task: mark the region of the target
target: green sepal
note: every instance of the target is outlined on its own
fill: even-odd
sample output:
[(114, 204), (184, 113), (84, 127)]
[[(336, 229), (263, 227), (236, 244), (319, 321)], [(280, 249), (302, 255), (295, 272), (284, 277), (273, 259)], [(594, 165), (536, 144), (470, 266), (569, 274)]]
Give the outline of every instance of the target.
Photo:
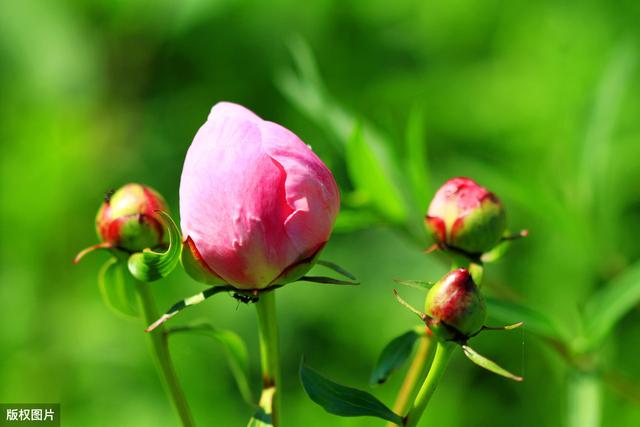
[(475, 364), (483, 368), (503, 377), (517, 381), (522, 381), (523, 377), (515, 375), (501, 367), (499, 365), (483, 356), (478, 353), (470, 347), (466, 345), (461, 346), (466, 357), (470, 360)]
[(209, 324), (204, 322), (171, 328), (167, 329), (167, 334), (172, 335), (176, 333), (199, 333), (213, 338), (219, 342), (223, 347), (228, 364), (237, 386), (244, 400), (249, 404), (253, 406), (255, 403), (249, 380), (249, 372), (248, 353), (246, 345), (241, 337), (233, 331), (216, 328)]
[(302, 361), (300, 369), (300, 378), (304, 389), (310, 398), (328, 412), (342, 417), (370, 416), (380, 418), (401, 425), (403, 421), (401, 416), (395, 413), (374, 396), (367, 392), (338, 384), (324, 377), (316, 371), (308, 367)]
[(317, 264), (325, 267), (330, 269), (347, 278), (354, 281), (357, 281), (357, 278), (352, 274), (337, 264), (329, 261), (321, 260), (317, 260)]
[(179, 263), (182, 248), (180, 231), (170, 215), (165, 212), (158, 211), (158, 215), (163, 221), (167, 227), (169, 232), (169, 246), (165, 252), (157, 252), (148, 248), (133, 254), (129, 257), (128, 264), (129, 270), (134, 277), (140, 281), (149, 282), (158, 280), (165, 277), (171, 273)]
[(423, 290), (428, 290), (435, 285), (436, 282), (425, 281), (415, 280), (404, 280), (394, 279), (395, 282), (402, 285), (411, 287)]
[[(380, 355), (378, 359), (375, 367), (371, 374), (369, 381), (369, 385), (377, 385), (385, 383), (389, 378), (393, 372), (400, 368), (404, 364), (411, 354), (415, 343), (420, 335), (416, 330), (412, 330), (396, 337), (387, 344)], [(424, 330), (423, 326), (420, 330)]]
[(315, 283), (324, 284), (346, 285), (355, 286), (360, 285), (360, 283), (355, 281), (343, 280), (333, 278), (324, 276), (304, 276), (300, 278), (299, 277), (298, 281)]
[(480, 258), (483, 263), (491, 263), (496, 262), (504, 256), (511, 245), (512, 242), (509, 240), (501, 240), (498, 244), (488, 251), (482, 254)]
[(106, 261), (99, 271), (98, 280), (100, 292), (103, 300), (107, 306), (117, 314), (128, 317), (138, 317), (139, 313), (136, 296), (136, 291), (135, 282), (127, 270), (125, 262), (115, 257), (113, 257)]

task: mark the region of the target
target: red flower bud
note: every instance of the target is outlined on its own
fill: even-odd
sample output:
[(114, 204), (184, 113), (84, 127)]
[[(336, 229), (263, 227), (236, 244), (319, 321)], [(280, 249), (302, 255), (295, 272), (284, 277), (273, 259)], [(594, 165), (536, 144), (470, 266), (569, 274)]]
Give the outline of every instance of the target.
[(437, 325), (439, 321), (452, 328), (466, 337), (478, 332), (482, 327), (486, 318), (486, 309), (484, 300), (472, 278), (468, 270), (462, 268), (450, 272), (437, 282), (430, 290), (427, 296), (425, 305), (426, 313), (434, 319), (435, 333), (447, 339), (455, 338), (450, 333), (447, 337), (446, 330), (438, 331)]
[(503, 205), (495, 195), (469, 178), (453, 178), (446, 182), (436, 193), (430, 205), (425, 219), (427, 228), (437, 242), (459, 249), (472, 254), (477, 254), (489, 251), (499, 242), (505, 230), (506, 224), (506, 219)]
[(104, 242), (129, 252), (136, 252), (161, 244), (163, 239), (163, 226), (155, 211), (160, 210), (167, 211), (166, 203), (161, 195), (149, 187), (140, 184), (130, 183), (108, 195), (100, 208), (96, 217), (96, 227), (99, 238)]

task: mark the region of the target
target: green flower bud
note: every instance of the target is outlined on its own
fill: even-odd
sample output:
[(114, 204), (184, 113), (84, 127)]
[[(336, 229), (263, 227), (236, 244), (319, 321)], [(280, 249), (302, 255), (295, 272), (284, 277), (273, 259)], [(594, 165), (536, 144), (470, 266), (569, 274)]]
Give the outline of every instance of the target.
[(159, 193), (149, 187), (140, 184), (130, 183), (107, 195), (96, 216), (96, 227), (99, 238), (104, 242), (128, 252), (137, 252), (146, 248), (155, 247), (162, 243), (164, 233), (162, 223), (157, 214), (158, 210), (167, 211), (167, 206), (165, 201)]
[(486, 309), (484, 300), (478, 288), (474, 282), (468, 270), (462, 268), (450, 272), (441, 279), (430, 289), (425, 302), (425, 312), (434, 319), (429, 326), (436, 335), (446, 340), (468, 337), (479, 331), (483, 327), (486, 317)]
[(468, 178), (453, 178), (445, 183), (437, 192), (431, 203), (425, 220), (427, 228), (437, 242), (456, 248), (471, 254), (478, 254), (486, 252), (493, 248), (500, 240), (506, 228), (506, 218), (503, 205), (495, 195)]

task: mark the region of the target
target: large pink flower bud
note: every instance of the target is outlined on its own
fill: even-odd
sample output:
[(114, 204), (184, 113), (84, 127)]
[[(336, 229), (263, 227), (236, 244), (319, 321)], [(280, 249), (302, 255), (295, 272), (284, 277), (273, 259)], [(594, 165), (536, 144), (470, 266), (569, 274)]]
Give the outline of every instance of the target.
[(280, 125), (264, 120), (240, 105), (223, 102), (213, 107), (206, 122), (197, 133), (186, 156), (180, 184), (180, 203), (181, 225), (185, 241), (183, 264), (188, 273), (197, 280), (212, 284), (228, 283), (240, 289), (257, 289), (298, 279), (313, 265), (313, 261), (328, 239), (339, 209), (339, 192), (331, 172), (306, 144), (293, 133)]
[(428, 229), (436, 241), (474, 254), (489, 251), (499, 242), (505, 230), (506, 224), (505, 212), (502, 203), (495, 195), (469, 178), (452, 178), (442, 185), (435, 195), (431, 203), (425, 220)]

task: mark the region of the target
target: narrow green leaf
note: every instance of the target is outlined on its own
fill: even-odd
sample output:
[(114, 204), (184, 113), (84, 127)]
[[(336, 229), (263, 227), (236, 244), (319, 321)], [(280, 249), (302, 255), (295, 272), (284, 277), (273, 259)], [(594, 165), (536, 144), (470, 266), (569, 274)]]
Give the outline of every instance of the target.
[(481, 355), (474, 350), (470, 347), (466, 345), (462, 345), (463, 352), (467, 358), (477, 365), (498, 375), (517, 381), (521, 381), (524, 379), (521, 377), (511, 373), (498, 365), (494, 362)]
[(300, 378), (304, 389), (311, 399), (330, 413), (343, 417), (370, 416), (379, 418), (402, 425), (402, 417), (396, 414), (373, 395), (364, 391), (338, 384), (324, 377), (314, 370), (302, 363), (300, 370)]
[(133, 279), (126, 268), (126, 264), (113, 256), (100, 268), (98, 279), (100, 292), (103, 299), (107, 306), (115, 312), (120, 315), (131, 317), (136, 317), (139, 315), (136, 297), (135, 284)]
[(435, 282), (424, 281), (416, 280), (404, 280), (394, 279), (395, 282), (402, 285), (411, 287), (423, 290), (428, 290), (435, 285)]
[(368, 228), (383, 222), (378, 214), (364, 209), (355, 210), (351, 209), (341, 209), (336, 221), (334, 228), (334, 233), (347, 233)]
[(187, 307), (198, 304), (212, 296), (222, 292), (236, 290), (231, 286), (218, 286), (212, 287), (204, 291), (182, 300), (176, 303), (157, 320), (146, 329), (145, 332), (150, 332), (174, 316)]
[(357, 123), (347, 143), (346, 150), (346, 156), (348, 171), (351, 179), (357, 189), (368, 197), (375, 209), (392, 222), (399, 223), (405, 220), (407, 214), (403, 198), (396, 185), (391, 171), (393, 159), (386, 145), (380, 144), (374, 145), (367, 142), (361, 125)]
[(321, 276), (304, 276), (297, 280), (299, 281), (310, 282), (314, 283), (327, 284), (344, 285), (348, 285), (355, 286), (361, 284), (356, 281), (349, 281), (337, 279)]
[(248, 353), (246, 345), (240, 336), (233, 331), (216, 328), (207, 323), (197, 323), (189, 325), (176, 327), (167, 330), (167, 334), (184, 333), (182, 332), (203, 334), (216, 340), (222, 345), (231, 372), (235, 380), (239, 390), (244, 400), (251, 405), (255, 404), (249, 380), (249, 374)]
[(405, 137), (406, 151), (405, 156), (406, 170), (412, 190), (415, 202), (421, 213), (426, 211), (428, 206), (430, 193), (429, 188), (429, 180), (427, 160), (427, 148), (424, 127), (423, 110), (415, 106), (410, 113)]
[(640, 302), (640, 262), (637, 262), (612, 280), (601, 289), (590, 297), (585, 307), (584, 316), (586, 326), (588, 346), (596, 346), (604, 340), (621, 318)]
[(369, 383), (373, 385), (385, 383), (394, 371), (400, 368), (410, 356), (415, 343), (419, 336), (413, 329), (395, 338), (388, 343), (383, 350), (370, 377)]
[(507, 323), (511, 323), (524, 322), (523, 328), (538, 336), (563, 341), (567, 341), (568, 333), (555, 322), (551, 320), (543, 314), (526, 306), (489, 297), (485, 297), (489, 316), (497, 320)]
[(328, 268), (340, 274), (349, 279), (356, 281), (357, 279), (356, 277), (343, 268), (337, 264), (332, 262), (322, 260), (318, 260), (317, 264)]
[(179, 263), (182, 246), (181, 241), (181, 235), (177, 226), (173, 220), (167, 213), (158, 211), (158, 215), (162, 218), (168, 229), (169, 233), (169, 247), (164, 253), (156, 252), (150, 249), (145, 249), (144, 251), (132, 254), (129, 258), (128, 263), (129, 270), (133, 276), (139, 280), (147, 282), (158, 280), (166, 276), (172, 272)]

